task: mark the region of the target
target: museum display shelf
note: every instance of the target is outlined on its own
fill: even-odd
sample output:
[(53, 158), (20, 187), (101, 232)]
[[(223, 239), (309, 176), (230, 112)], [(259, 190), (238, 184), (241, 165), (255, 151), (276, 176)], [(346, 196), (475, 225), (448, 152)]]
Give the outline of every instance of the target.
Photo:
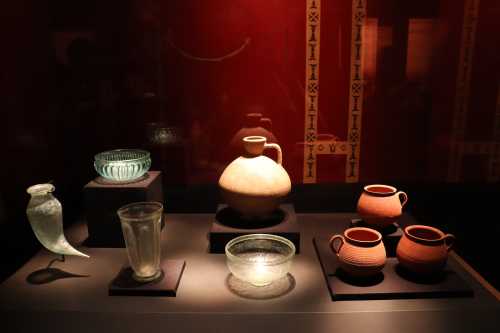
[[(43, 249), (0, 286), (2, 325), (16, 332), (34, 331), (41, 332), (102, 332), (117, 331), (124, 332), (165, 330), (175, 332), (209, 331), (214, 332), (254, 332), (259, 330), (267, 332), (440, 332), (492, 332), (500, 327), (500, 303), (489, 285), (452, 251), (449, 264), (473, 290), (473, 297), (424, 299), (358, 300), (332, 302), (313, 244), (313, 238), (319, 235), (331, 236), (342, 231), (357, 214), (351, 213), (299, 214), (297, 218), (301, 231), (301, 254), (296, 256), (288, 277), (289, 288), (283, 293), (263, 299), (254, 299), (228, 287), (232, 279), (226, 265), (225, 254), (209, 254), (207, 235), (215, 214), (166, 214), (166, 227), (161, 231), (162, 258), (169, 260), (183, 259), (186, 263), (175, 297), (108, 296), (108, 286), (122, 266), (128, 262), (124, 248), (86, 248), (79, 245), (88, 237), (85, 224), (76, 224), (67, 231), (68, 240), (91, 256), (92, 260), (76, 257), (67, 258), (66, 262), (57, 262), (52, 265), (52, 276), (40, 275), (54, 256)], [(402, 225), (417, 223), (410, 215), (404, 214), (398, 223)]]

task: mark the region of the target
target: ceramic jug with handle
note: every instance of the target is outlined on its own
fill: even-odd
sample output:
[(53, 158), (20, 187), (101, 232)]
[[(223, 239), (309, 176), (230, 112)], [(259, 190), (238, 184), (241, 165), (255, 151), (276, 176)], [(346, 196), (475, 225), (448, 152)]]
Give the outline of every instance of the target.
[(333, 235), (329, 241), (331, 250), (336, 253), (339, 261), (339, 265), (345, 272), (354, 277), (369, 277), (375, 275), (381, 271), (385, 264), (386, 260), (386, 253), (384, 245), (382, 241), (382, 235), (375, 229), (360, 227), (346, 229), (343, 235)]
[[(291, 182), (288, 174), (282, 165), (282, 152), (279, 145), (272, 143), (267, 143), (265, 137), (259, 136), (249, 136), (242, 139), (245, 151), (243, 155), (237, 158), (228, 165), (223, 172), (219, 180), (219, 185), (224, 199), (229, 206), (246, 217), (257, 218), (264, 218), (275, 210), (291, 190)], [(269, 148), (277, 150), (277, 160), (276, 162), (269, 158), (262, 155), (263, 151)]]
[(374, 185), (368, 185), (364, 187), (364, 190), (359, 199), (357, 205), (357, 211), (361, 218), (371, 227), (382, 229), (387, 227), (398, 220), (398, 219), (402, 214), (402, 209), (407, 202), (408, 198), (407, 194), (405, 192), (399, 191), (395, 188), (387, 185), (376, 184)]
[(426, 275), (436, 273), (442, 270), (446, 264), (447, 260), (448, 254), (455, 240), (455, 236), (451, 234), (446, 234), (436, 228), (423, 225), (413, 225), (405, 228), (404, 233), (399, 242), (396, 251), (397, 257), (401, 266), (414, 273)]

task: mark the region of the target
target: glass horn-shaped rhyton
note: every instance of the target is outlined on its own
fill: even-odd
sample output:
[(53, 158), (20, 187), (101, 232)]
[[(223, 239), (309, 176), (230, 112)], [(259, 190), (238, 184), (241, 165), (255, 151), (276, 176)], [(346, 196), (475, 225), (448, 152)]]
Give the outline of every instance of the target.
[(46, 249), (57, 254), (66, 255), (72, 255), (86, 257), (88, 258), (89, 256), (77, 250), (69, 244), (64, 235), (63, 229), (62, 212), (62, 204), (51, 194), (56, 188), (51, 184), (38, 184), (30, 187), (26, 190), (31, 196), (26, 212), (28, 219), (37, 238)]

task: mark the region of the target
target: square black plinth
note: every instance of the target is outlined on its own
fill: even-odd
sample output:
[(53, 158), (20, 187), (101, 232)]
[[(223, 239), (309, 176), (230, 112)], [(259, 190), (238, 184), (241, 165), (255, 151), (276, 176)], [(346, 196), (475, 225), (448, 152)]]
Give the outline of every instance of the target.
[[(161, 172), (157, 171), (149, 171), (143, 178), (136, 182), (124, 184), (113, 184), (103, 181), (101, 176), (88, 183), (84, 188), (84, 209), (88, 230), (89, 237), (85, 242), (85, 246), (96, 247), (125, 247), (123, 236), (117, 210), (122, 206), (133, 202), (148, 201), (155, 201), (163, 203), (163, 198)], [(162, 218), (162, 227), (165, 224)]]
[(282, 204), (267, 221), (250, 221), (243, 219), (235, 212), (225, 204), (220, 204), (217, 209), (217, 212), (209, 233), (209, 247), (210, 253), (224, 253), (226, 244), (232, 239), (236, 237), (248, 234), (261, 233), (271, 234), (283, 237), (291, 241), (296, 246), (296, 253), (300, 253), (300, 231), (294, 208), (292, 204)]
[[(369, 279), (360, 280), (353, 279), (346, 275), (339, 267), (337, 255), (333, 253), (329, 246), (329, 238), (315, 237), (313, 241), (325, 278), (329, 292), (333, 301), (348, 300), (400, 299), (430, 298), (451, 297), (469, 297), (473, 296), (473, 291), (467, 283), (452, 269), (450, 265), (447, 265), (442, 273), (430, 278), (424, 278), (416, 276), (404, 271), (399, 265), (396, 258), (387, 258), (386, 264), (382, 272), (378, 275)], [(451, 257), (447, 260), (453, 260)]]
[(129, 267), (125, 267), (120, 271), (115, 279), (111, 283), (109, 287), (109, 296), (154, 296), (175, 297), (185, 266), (185, 260), (165, 260), (161, 262), (162, 275), (157, 280), (143, 283), (135, 281), (132, 276), (133, 270)]
[[(388, 257), (396, 257), (396, 251), (397, 245), (400, 239), (403, 235), (403, 232), (401, 228), (398, 223), (395, 222), (386, 228), (382, 229), (374, 229), (378, 231), (382, 234), (383, 241), (386, 251)], [(350, 227), (364, 227), (371, 228), (366, 222), (361, 219), (351, 219), (350, 223)]]

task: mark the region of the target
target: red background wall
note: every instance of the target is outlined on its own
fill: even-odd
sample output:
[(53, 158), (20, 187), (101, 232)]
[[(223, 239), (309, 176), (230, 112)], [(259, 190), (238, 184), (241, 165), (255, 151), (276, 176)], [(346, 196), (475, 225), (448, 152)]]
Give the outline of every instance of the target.
[[(243, 126), (244, 114), (257, 109), (273, 120), (273, 130), (284, 150), (284, 164), (295, 183), (303, 183), (307, 0), (167, 1), (68, 1), (54, 0), (47, 3), (17, 2), (2, 11), (3, 40), (1, 88), (2, 92), (3, 132), (8, 150), (2, 166), (2, 204), (21, 215), (28, 198), (23, 192), (30, 184), (54, 180), (60, 197), (65, 198), (67, 206), (78, 207), (81, 187), (96, 175), (92, 165), (93, 155), (102, 150), (124, 147), (144, 147), (152, 151), (154, 168), (164, 170), (166, 185), (214, 184), (227, 162), (234, 157), (226, 147), (233, 134)], [(470, 97), (464, 104), (468, 108), (464, 140), (471, 143), (457, 163), (461, 169), (456, 180), (449, 176), (458, 75), (466, 1), (430, 0), (409, 3), (393, 0), (367, 0), (363, 48), (364, 56), (364, 87), (358, 182), (498, 181), (499, 163), (490, 170), (492, 157), (499, 156), (499, 133), (492, 130), (498, 118), (500, 31), (497, 22), (500, 5), (494, 0), (467, 1), (478, 6), (469, 77)], [(321, 2), (321, 23), (318, 134), (332, 134), (345, 143), (348, 135), (351, 53), (352, 2), (347, 0), (327, 1)], [(317, 156), (317, 183), (346, 182), (346, 154)], [(181, 140), (176, 144), (153, 146), (148, 142), (148, 125), (153, 121), (176, 129)], [(197, 58), (219, 58), (230, 54), (220, 62)]]

